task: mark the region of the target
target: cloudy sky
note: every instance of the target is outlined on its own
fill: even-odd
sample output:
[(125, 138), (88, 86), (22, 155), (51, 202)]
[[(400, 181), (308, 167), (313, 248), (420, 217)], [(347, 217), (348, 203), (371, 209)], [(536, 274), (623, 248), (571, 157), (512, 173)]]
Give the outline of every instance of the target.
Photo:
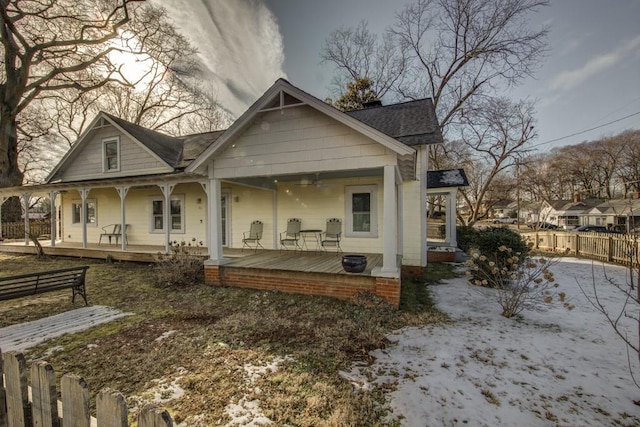
[[(207, 76), (217, 87), (219, 100), (236, 118), (279, 77), (285, 77), (293, 84), (321, 99), (328, 96), (333, 70), (329, 64), (320, 64), (320, 51), (326, 37), (334, 30), (342, 26), (355, 26), (363, 19), (368, 21), (370, 30), (384, 29), (394, 22), (395, 13), (411, 0), (188, 0), (154, 0), (171, 11), (177, 23), (198, 48)], [(640, 0), (552, 0), (551, 5), (531, 18), (532, 25), (550, 25), (549, 54), (536, 76), (508, 94), (513, 97), (537, 99), (538, 139), (539, 148), (544, 151), (555, 146), (596, 139), (604, 135), (612, 135), (627, 129), (640, 129)]]

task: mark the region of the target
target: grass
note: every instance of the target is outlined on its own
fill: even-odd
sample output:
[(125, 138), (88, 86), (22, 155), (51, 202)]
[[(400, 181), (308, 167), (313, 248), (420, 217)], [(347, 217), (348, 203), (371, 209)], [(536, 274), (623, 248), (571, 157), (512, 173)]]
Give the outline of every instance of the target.
[[(161, 380), (168, 382), (176, 381), (185, 392), (182, 397), (163, 403), (178, 423), (184, 421), (193, 426), (197, 415), (200, 425), (224, 424), (230, 420), (224, 408), (243, 399), (259, 399), (261, 412), (277, 425), (318, 426), (358, 425), (365, 426), (395, 425), (398, 421), (388, 420), (384, 402), (386, 389), (374, 389), (368, 392), (358, 391), (338, 374), (340, 370), (348, 370), (354, 362), (370, 362), (369, 351), (390, 345), (384, 334), (407, 325), (437, 324), (448, 321), (446, 316), (437, 311), (429, 295), (428, 284), (454, 275), (452, 267), (431, 263), (425, 277), (403, 281), (400, 310), (358, 305), (334, 299), (220, 287), (209, 287), (199, 283), (179, 288), (156, 287), (153, 283), (154, 265), (106, 262), (66, 258), (44, 258), (0, 254), (0, 272), (7, 275), (88, 264), (87, 289), (89, 304), (104, 305), (135, 314), (107, 324), (49, 341), (29, 350), (25, 355), (31, 360), (44, 358), (53, 365), (58, 377), (69, 372), (81, 375), (91, 387), (92, 399), (102, 387), (111, 387), (129, 396), (129, 406), (136, 406), (149, 397), (149, 391)], [(70, 303), (70, 290), (0, 303), (0, 327), (37, 319), (80, 307)], [(263, 366), (276, 358), (281, 360), (277, 372), (247, 380), (247, 366)], [(171, 394), (164, 390), (160, 396)]]

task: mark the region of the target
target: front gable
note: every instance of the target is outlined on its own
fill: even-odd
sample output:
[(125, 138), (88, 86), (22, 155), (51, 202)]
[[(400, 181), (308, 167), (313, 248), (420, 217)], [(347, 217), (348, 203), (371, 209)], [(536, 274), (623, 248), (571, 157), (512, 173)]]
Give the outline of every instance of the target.
[(59, 181), (63, 182), (104, 179), (171, 172), (175, 169), (153, 151), (124, 129), (108, 115), (101, 112), (78, 140), (65, 155), (53, 170), (45, 182), (49, 183)]
[[(406, 171), (402, 175), (410, 176), (415, 173), (415, 150), (302, 91), (281, 78), (237, 120), (222, 136), (187, 167), (185, 171), (203, 173), (210, 162), (214, 162), (214, 175), (219, 178), (227, 178), (330, 170), (355, 169), (381, 166), (375, 162), (369, 165), (370, 157), (390, 156)], [(357, 159), (356, 151), (363, 157), (362, 161)]]

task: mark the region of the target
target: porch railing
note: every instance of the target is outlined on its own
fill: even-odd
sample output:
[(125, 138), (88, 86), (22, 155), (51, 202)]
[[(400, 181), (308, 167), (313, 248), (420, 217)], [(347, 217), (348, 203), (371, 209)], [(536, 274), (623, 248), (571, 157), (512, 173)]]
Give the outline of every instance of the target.
[[(1, 223), (2, 231), (2, 237), (9, 239), (22, 239), (25, 235), (25, 226), (24, 222), (13, 222), (9, 223)], [(31, 220), (29, 226), (31, 234), (36, 236), (49, 235), (51, 231), (51, 224), (49, 220)]]

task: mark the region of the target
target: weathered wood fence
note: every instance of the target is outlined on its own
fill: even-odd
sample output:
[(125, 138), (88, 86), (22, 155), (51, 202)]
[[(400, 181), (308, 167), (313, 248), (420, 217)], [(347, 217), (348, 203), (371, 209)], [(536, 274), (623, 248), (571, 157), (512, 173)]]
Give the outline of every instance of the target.
[[(2, 237), (10, 239), (22, 239), (25, 235), (25, 226), (24, 222), (14, 222), (10, 223), (1, 223), (2, 231)], [(31, 220), (29, 226), (31, 234), (36, 236), (47, 235), (51, 234), (51, 223), (47, 220)]]
[(521, 233), (526, 240), (533, 242), (534, 248), (544, 251), (566, 253), (587, 258), (629, 266), (639, 267), (640, 240), (637, 236), (626, 234), (600, 233), (585, 233), (565, 231), (550, 231), (542, 231)]
[[(4, 384), (0, 381), (0, 427), (128, 427), (128, 410), (125, 398), (121, 393), (108, 389), (103, 389), (98, 395), (96, 401), (96, 418), (91, 417), (89, 402), (89, 389), (87, 383), (78, 375), (66, 374), (61, 379), (61, 402), (58, 401), (54, 369), (45, 361), (34, 362), (31, 366), (31, 399), (29, 399), (29, 388), (27, 382), (27, 368), (23, 353), (11, 351), (4, 354), (0, 360), (0, 380), (4, 374)], [(137, 420), (139, 427), (173, 427), (173, 421), (168, 412), (154, 405), (147, 405), (141, 411)]]

